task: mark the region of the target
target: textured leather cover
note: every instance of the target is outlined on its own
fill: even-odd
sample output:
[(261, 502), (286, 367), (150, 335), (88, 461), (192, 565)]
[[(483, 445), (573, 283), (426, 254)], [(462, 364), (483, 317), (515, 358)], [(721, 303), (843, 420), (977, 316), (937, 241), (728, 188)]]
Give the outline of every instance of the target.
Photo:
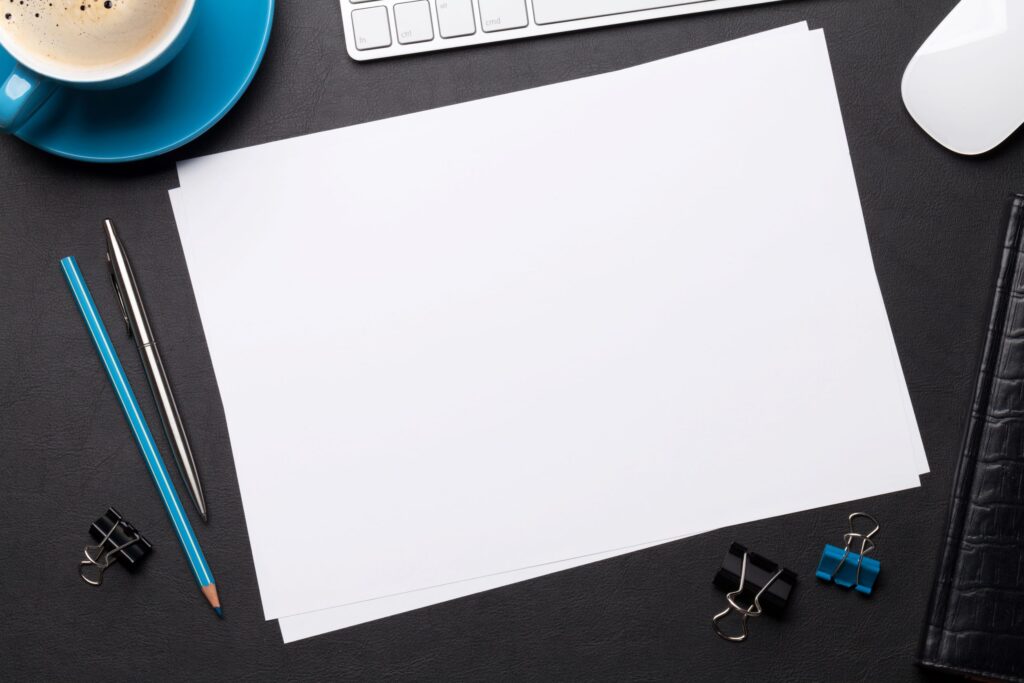
[(1015, 195), (1011, 203), (1008, 226), (987, 338), (970, 415), (955, 476), (946, 539), (940, 557), (921, 656), (922, 665), (971, 676), (1024, 682), (1024, 448), (1024, 254), (1021, 237), (1024, 230), (1024, 195)]

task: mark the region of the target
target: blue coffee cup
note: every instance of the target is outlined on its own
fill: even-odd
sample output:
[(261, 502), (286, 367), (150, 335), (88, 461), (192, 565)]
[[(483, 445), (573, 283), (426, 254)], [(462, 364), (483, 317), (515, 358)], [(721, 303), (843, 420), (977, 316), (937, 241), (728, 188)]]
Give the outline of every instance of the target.
[(65, 63), (33, 53), (31, 47), (20, 44), (4, 26), (5, 19), (0, 15), (0, 44), (16, 61), (8, 74), (0, 74), (0, 132), (13, 133), (32, 117), (58, 88), (114, 89), (131, 85), (152, 75), (168, 64), (188, 41), (195, 23), (195, 5), (200, 0), (180, 0), (180, 5), (163, 30), (134, 55), (109, 65), (85, 67), (70, 63)]

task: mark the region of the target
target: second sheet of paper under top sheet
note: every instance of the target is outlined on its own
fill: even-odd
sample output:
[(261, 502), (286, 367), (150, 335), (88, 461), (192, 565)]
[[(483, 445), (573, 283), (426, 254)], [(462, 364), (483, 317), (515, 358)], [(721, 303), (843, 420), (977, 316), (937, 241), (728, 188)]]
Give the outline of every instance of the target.
[[(279, 621), (283, 639), (286, 643), (413, 610), (571, 568), (640, 549), (646, 545), (622, 549), (505, 572), (358, 602), (352, 604), (281, 617)], [(757, 41), (765, 39), (778, 40), (784, 32), (801, 32), (807, 36), (806, 24), (798, 24), (760, 34), (730, 43), (730, 47), (739, 48), (740, 53)], [(180, 188), (170, 192), (176, 219), (180, 223), (186, 220)], [(923, 448), (916, 448), (915, 459), (922, 473), (929, 471)], [(819, 41), (808, 41), (809, 59), (821, 59)], [(907, 419), (913, 423), (914, 418), (907, 396)], [(920, 440), (915, 440), (916, 445), (920, 446)]]
[[(729, 69), (708, 50), (613, 74), (212, 157), (181, 165), (191, 220), (181, 234), (227, 414), (266, 615), (271, 618), (627, 546), (917, 485), (913, 431), (905, 419), (905, 390), (874, 275), (831, 79), (806, 63), (806, 50), (777, 50)], [(778, 95), (780, 69), (825, 79), (830, 98), (809, 87)], [(302, 562), (280, 548), (280, 540), (318, 549), (318, 562)], [(486, 121), (501, 121), (506, 134), (499, 140), (482, 135)], [(764, 495), (729, 496), (745, 482)]]
[[(356, 603), (299, 614), (280, 617), (279, 622), (283, 639), (286, 643), (413, 610), (534, 578), (640, 549), (647, 545), (623, 549), (485, 576), (363, 601)], [(797, 24), (731, 42), (730, 47), (737, 48), (740, 53), (757, 41), (766, 39), (778, 40), (784, 32), (801, 32), (807, 36), (807, 24)], [(174, 189), (170, 193), (176, 219), (180, 223), (187, 220), (180, 189)], [(809, 59), (822, 59), (819, 41), (808, 41)], [(918, 447), (914, 456), (922, 473), (929, 471), (923, 449)], [(909, 421), (914, 422), (913, 411), (907, 395), (907, 413)], [(919, 440), (915, 440), (915, 445), (920, 446)]]

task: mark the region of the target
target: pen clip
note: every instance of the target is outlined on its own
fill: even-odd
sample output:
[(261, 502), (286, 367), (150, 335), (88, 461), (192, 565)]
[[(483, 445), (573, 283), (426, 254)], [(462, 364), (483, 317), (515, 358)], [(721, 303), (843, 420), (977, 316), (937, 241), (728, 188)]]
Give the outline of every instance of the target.
[(110, 271), (110, 275), (114, 288), (121, 310), (122, 317), (129, 337), (133, 336), (129, 318), (128, 310), (126, 305), (114, 271), (114, 265), (109, 250), (106, 255)]

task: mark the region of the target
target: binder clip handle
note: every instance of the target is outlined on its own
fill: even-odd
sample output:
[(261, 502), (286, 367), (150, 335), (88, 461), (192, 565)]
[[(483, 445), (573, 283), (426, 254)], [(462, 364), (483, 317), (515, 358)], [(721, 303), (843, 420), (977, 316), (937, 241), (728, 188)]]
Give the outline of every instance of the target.
[[(94, 557), (89, 550), (98, 548), (102, 551), (105, 546), (86, 546), (85, 553), (85, 559), (80, 562), (79, 569), (80, 577), (87, 583), (94, 586), (102, 585), (103, 574), (117, 559), (117, 554), (126, 548), (142, 540), (141, 535), (135, 532), (133, 537), (123, 543), (117, 544), (104, 554)], [(105, 538), (104, 544), (109, 539), (110, 533)], [(117, 528), (113, 526), (111, 533)]]
[[(874, 547), (874, 542), (870, 540), (872, 536), (876, 535), (882, 527), (878, 520), (865, 512), (855, 512), (850, 514), (850, 530), (842, 536), (848, 545), (851, 539), (860, 539), (865, 543), (869, 543), (872, 548)], [(871, 530), (866, 533), (860, 533), (857, 529), (856, 519), (865, 519), (872, 524)]]
[[(784, 569), (780, 567), (768, 580), (762, 588), (755, 594), (751, 605), (744, 607), (738, 603), (738, 599), (744, 590), (749, 559), (749, 553), (744, 551), (738, 588), (726, 594), (728, 605), (725, 610), (715, 615), (712, 620), (713, 629), (718, 636), (730, 642), (743, 642), (748, 636), (748, 619), (761, 616), (763, 612), (760, 602), (761, 597), (782, 574)], [(722, 630), (720, 622), (733, 612), (739, 616), (741, 629), (739, 634), (729, 634)]]
[(736, 635), (729, 635), (722, 630), (719, 624), (720, 621), (729, 615), (732, 610), (731, 608), (727, 608), (714, 616), (712, 622), (715, 633), (720, 637), (731, 642), (743, 642), (748, 636), (748, 627), (747, 622), (749, 615), (743, 614), (740, 616), (741, 622), (741, 633)]

